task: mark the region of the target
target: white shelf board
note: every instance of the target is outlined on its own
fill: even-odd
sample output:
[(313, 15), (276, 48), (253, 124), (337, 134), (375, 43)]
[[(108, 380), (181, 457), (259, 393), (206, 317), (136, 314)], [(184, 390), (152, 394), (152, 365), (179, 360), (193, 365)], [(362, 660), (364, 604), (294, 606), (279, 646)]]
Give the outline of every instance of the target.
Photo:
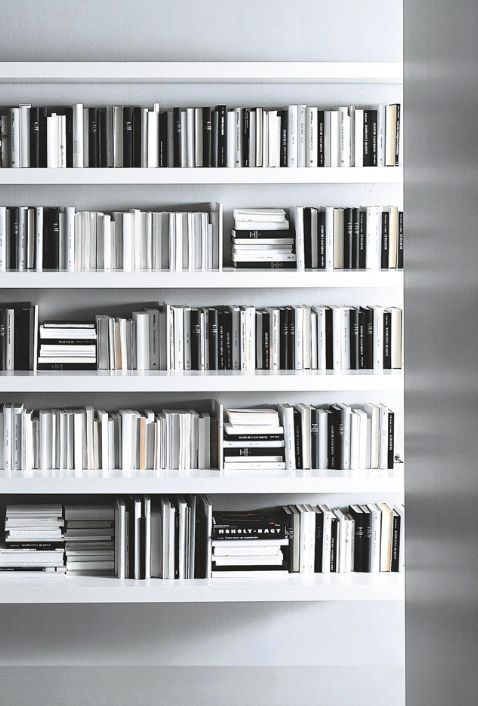
[(320, 271), (268, 270), (226, 268), (221, 271), (193, 272), (149, 271), (121, 272), (0, 272), (0, 289), (82, 289), (86, 288), (103, 289), (113, 288), (130, 289), (217, 289), (321, 288), (367, 288), (403, 289), (403, 271), (349, 271), (339, 270), (331, 272)]
[(379, 83), (401, 83), (403, 79), (402, 63), (397, 62), (1, 62), (0, 67), (0, 83), (198, 83)]
[(63, 575), (34, 576), (5, 574), (0, 574), (0, 602), (4, 604), (34, 603), (38, 604), (83, 603), (195, 603), (240, 602), (393, 601), (401, 601), (404, 597), (404, 583), (402, 574), (322, 574), (306, 575), (290, 574), (267, 578), (232, 578), (181, 580), (166, 580), (154, 579), (147, 581), (124, 580), (104, 577), (82, 577)]
[(314, 493), (328, 494), (361, 493), (403, 494), (403, 464), (392, 471), (383, 470), (343, 471), (332, 470), (296, 471), (279, 472), (275, 471), (255, 473), (245, 471), (223, 472), (217, 470), (185, 471), (101, 471), (31, 471), (29, 477), (17, 472), (13, 475), (0, 472), (0, 493), (5, 494), (158, 494), (231, 494)]
[(382, 373), (374, 373), (370, 371), (356, 371), (340, 374), (311, 371), (259, 371), (255, 373), (244, 373), (233, 371), (210, 371), (206, 374), (198, 371), (189, 371), (181, 373), (158, 371), (45, 371), (38, 372), (17, 371), (0, 373), (0, 393), (43, 392), (170, 392), (195, 392), (238, 391), (245, 392), (276, 391), (306, 391), (310, 392), (329, 391), (399, 391), (403, 389), (403, 371), (386, 371)]
[(0, 168), (0, 185), (11, 185), (112, 184), (151, 184), (156, 185), (181, 184), (401, 184), (403, 179), (403, 171), (401, 167), (364, 167), (360, 168), (348, 167), (336, 168), (327, 167), (323, 168), (57, 168)]

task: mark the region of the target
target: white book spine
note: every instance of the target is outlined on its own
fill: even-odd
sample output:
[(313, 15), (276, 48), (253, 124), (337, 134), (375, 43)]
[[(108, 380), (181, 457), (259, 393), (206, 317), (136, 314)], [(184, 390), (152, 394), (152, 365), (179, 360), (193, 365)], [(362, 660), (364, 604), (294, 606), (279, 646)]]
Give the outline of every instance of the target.
[(7, 230), (7, 212), (5, 206), (1, 206), (0, 209), (0, 272), (5, 272), (7, 268), (7, 237), (8, 239)]
[(194, 118), (194, 131), (195, 167), (203, 167), (203, 114), (201, 108), (196, 108)]
[(297, 162), (298, 167), (306, 167), (306, 105), (298, 105), (298, 139)]
[(66, 207), (65, 212), (66, 250), (66, 267), (67, 271), (71, 272), (75, 271), (75, 207)]
[(82, 168), (84, 165), (84, 124), (83, 126), (84, 109), (83, 104), (73, 104), (73, 167), (78, 168)]
[(354, 157), (355, 167), (363, 167), (363, 141), (364, 119), (364, 113), (363, 109), (355, 109), (354, 114)]
[(10, 168), (17, 168), (21, 166), (20, 143), (20, 108), (10, 108)]
[(149, 141), (148, 124), (148, 108), (141, 108), (141, 168), (148, 168), (148, 145)]
[(195, 112), (194, 108), (187, 108), (186, 113), (186, 167), (195, 167), (195, 145), (194, 141), (195, 135), (194, 114)]
[(47, 117), (47, 168), (58, 168), (58, 117), (54, 112), (52, 115)]
[(287, 149), (288, 161), (287, 167), (298, 167), (298, 105), (290, 105), (288, 108), (288, 145)]
[(66, 115), (61, 115), (57, 117), (57, 123), (58, 135), (57, 139), (58, 155), (57, 167), (62, 168), (66, 167)]
[(340, 136), (339, 138), (339, 112), (335, 110), (330, 112), (330, 167), (339, 167)]
[(308, 107), (306, 114), (306, 167), (318, 167), (318, 109), (315, 107)]
[(383, 103), (377, 106), (377, 167), (385, 167), (385, 153), (386, 147), (385, 140), (386, 118), (386, 107)]
[(147, 144), (147, 164), (148, 168), (156, 168), (160, 165), (158, 159), (159, 153), (158, 137), (159, 113), (154, 110), (149, 110), (147, 114), (147, 133), (148, 137)]
[(30, 116), (31, 104), (20, 104), (19, 109), (20, 146), (20, 166), (24, 168), (30, 167)]
[(292, 211), (295, 228), (296, 238), (296, 251), (297, 271), (305, 271), (305, 258), (304, 235), (303, 207), (294, 207)]
[(338, 111), (339, 142), (339, 167), (350, 167), (350, 130), (351, 124), (349, 110), (347, 107), (340, 107)]

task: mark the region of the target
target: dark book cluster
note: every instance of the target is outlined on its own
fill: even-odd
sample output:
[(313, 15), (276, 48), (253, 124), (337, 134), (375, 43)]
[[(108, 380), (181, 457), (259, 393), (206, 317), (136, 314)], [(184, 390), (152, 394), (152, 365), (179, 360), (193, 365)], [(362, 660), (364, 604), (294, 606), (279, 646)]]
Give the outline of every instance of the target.
[(373, 167), (399, 166), (400, 161), (400, 104), (382, 104), (370, 107), (346, 106), (331, 109), (298, 104), (276, 109), (257, 107), (233, 107), (225, 106), (164, 109), (156, 102), (152, 108), (126, 105), (116, 106), (85, 107), (81, 104), (59, 107), (37, 107), (25, 103), (16, 107), (4, 108), (0, 117), (0, 163), (2, 167), (96, 168), (214, 167)]
[(0, 305), (0, 371), (27, 370), (36, 370), (38, 353), (37, 349), (38, 319), (38, 305), (33, 305), (28, 302), (10, 303), (6, 305)]

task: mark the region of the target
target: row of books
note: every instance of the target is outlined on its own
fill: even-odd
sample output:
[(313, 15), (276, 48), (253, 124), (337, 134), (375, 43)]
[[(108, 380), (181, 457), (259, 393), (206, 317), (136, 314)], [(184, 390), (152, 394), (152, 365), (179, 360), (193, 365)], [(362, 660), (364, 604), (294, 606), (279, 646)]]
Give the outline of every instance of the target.
[(84, 107), (83, 103), (62, 107), (34, 107), (26, 103), (4, 110), (0, 118), (1, 167), (145, 167), (328, 167), (397, 166), (400, 161), (400, 105), (348, 106), (326, 109), (300, 104), (278, 109), (218, 106), (213, 107), (164, 109), (156, 102), (151, 108), (135, 106)]
[(403, 571), (404, 562), (404, 506), (380, 502), (331, 509), (326, 505), (299, 504), (248, 511), (214, 509), (208, 496), (115, 497), (112, 503), (100, 505), (91, 504), (66, 505), (54, 504), (8, 505), (5, 514), (4, 541), (0, 547), (0, 571), (37, 572), (79, 575), (114, 575), (121, 579), (177, 579), (266, 576), (271, 572), (308, 574), (362, 572), (371, 573)]
[(294, 405), (278, 403), (277, 408), (227, 409), (225, 415), (223, 450), (223, 470), (237, 471), (334, 469), (339, 470), (380, 469), (393, 469), (395, 461), (395, 414), (386, 405), (369, 403), (359, 406), (342, 403), (317, 406), (302, 403)]
[(77, 211), (74, 207), (6, 207), (0, 206), (0, 270), (70, 271), (155, 270), (190, 271), (220, 269), (222, 265), (222, 205), (216, 204), (208, 211), (145, 211), (138, 209), (122, 212)]
[(33, 409), (21, 403), (5, 403), (0, 409), (0, 468), (8, 473), (61, 471), (68, 475), (70, 471), (141, 471), (222, 469), (227, 470), (341, 470), (392, 469), (395, 461), (395, 413), (384, 404), (367, 403), (350, 405), (342, 403), (320, 405), (302, 404), (280, 404), (252, 409), (224, 409), (222, 404), (214, 400), (206, 400), (194, 410), (194, 405), (160, 411), (127, 409), (108, 411), (90, 406), (82, 407)]
[(93, 470), (97, 469), (179, 470), (207, 469), (217, 466), (217, 416), (212, 401), (208, 410), (178, 409), (165, 409), (160, 411), (125, 409), (109, 412), (91, 407), (58, 409), (52, 408), (34, 410), (20, 403), (5, 403), (0, 412), (0, 468), (8, 472), (40, 470)]

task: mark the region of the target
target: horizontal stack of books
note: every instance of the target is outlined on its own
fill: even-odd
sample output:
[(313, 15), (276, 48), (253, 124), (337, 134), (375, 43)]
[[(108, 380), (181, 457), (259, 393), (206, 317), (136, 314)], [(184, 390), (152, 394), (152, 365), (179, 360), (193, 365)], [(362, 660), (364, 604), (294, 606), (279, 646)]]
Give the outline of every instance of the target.
[(296, 105), (273, 109), (225, 106), (163, 109), (157, 102), (150, 108), (124, 105), (99, 107), (85, 107), (81, 104), (56, 108), (34, 107), (27, 103), (5, 109), (0, 117), (0, 166), (5, 167), (101, 167), (328, 167), (397, 166), (400, 161), (400, 105), (346, 106), (325, 110), (316, 106)]
[(403, 571), (404, 565), (404, 506), (380, 502), (360, 505), (352, 505), (344, 509), (330, 509), (328, 505), (313, 506), (308, 504), (291, 505), (284, 508), (289, 517), (290, 538), (289, 571), (302, 573), (391, 572)]
[(115, 565), (115, 546), (114, 509), (112, 504), (104, 505), (90, 505), (65, 505), (64, 511), (65, 519), (65, 542), (66, 564), (67, 573), (75, 575), (114, 575)]
[(229, 409), (225, 411), (226, 421), (224, 428), (224, 471), (243, 470), (282, 470), (286, 469), (285, 458), (285, 452), (284, 429), (279, 420), (279, 414), (277, 410), (268, 408), (259, 408), (255, 409)]
[(212, 577), (242, 577), (268, 575), (272, 572), (287, 574), (286, 552), (289, 544), (286, 515), (281, 508), (271, 510), (245, 511), (219, 511), (213, 510), (212, 519)]
[(97, 370), (96, 345), (97, 337), (95, 323), (52, 321), (41, 324), (39, 328), (39, 347), (38, 370)]
[(36, 370), (37, 357), (38, 306), (27, 302), (20, 303), (8, 303), (8, 305), (0, 305), (0, 371), (7, 371), (20, 370), (31, 371)]
[(234, 226), (232, 233), (232, 263), (235, 268), (296, 268), (296, 257), (294, 249), (295, 235), (291, 230), (285, 209), (233, 209)]
[(61, 505), (34, 504), (30, 505), (7, 505), (5, 519), (5, 542), (0, 548), (0, 571), (7, 571), (55, 573), (64, 573), (64, 562), (63, 509)]

